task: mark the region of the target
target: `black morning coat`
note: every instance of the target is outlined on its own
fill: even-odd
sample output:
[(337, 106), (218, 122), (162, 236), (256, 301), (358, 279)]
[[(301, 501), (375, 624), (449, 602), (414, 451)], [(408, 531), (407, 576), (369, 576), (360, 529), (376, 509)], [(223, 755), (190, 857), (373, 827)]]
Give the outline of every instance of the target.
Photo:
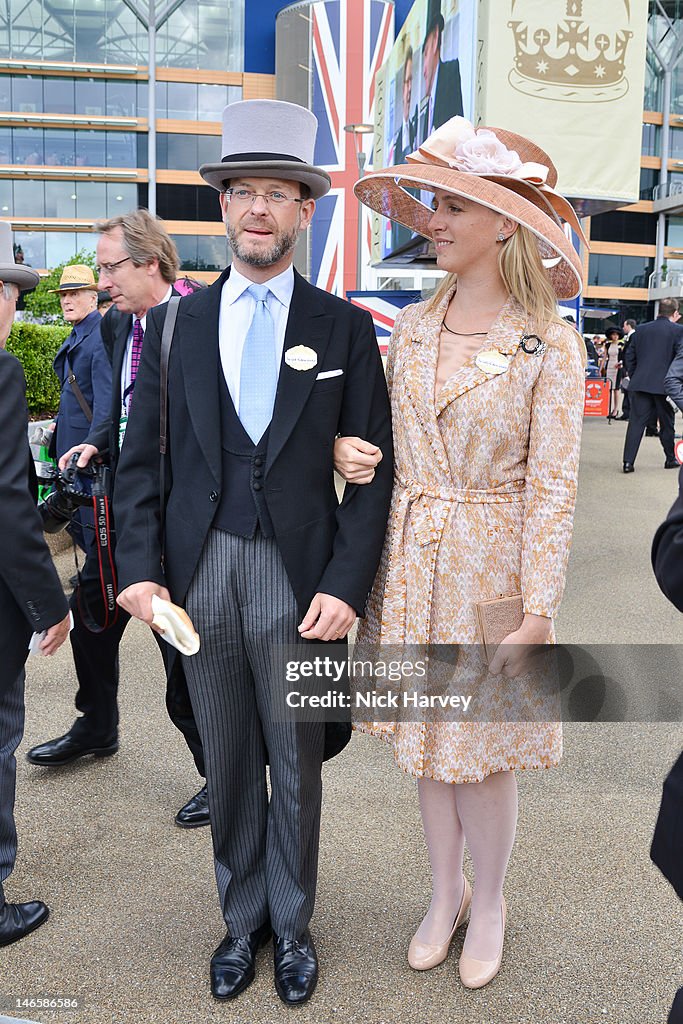
[[(680, 898), (683, 899), (683, 754), (671, 770), (664, 784), (663, 796), (651, 850), (652, 859), (675, 888)], [(679, 610), (683, 612), (683, 469), (679, 474), (679, 495), (665, 521), (658, 529), (655, 535), (652, 548), (652, 562), (658, 584), (665, 595)]]
[(683, 349), (683, 326), (672, 322), (668, 317), (662, 316), (653, 321), (639, 325), (632, 335), (628, 345), (623, 354), (624, 363), (630, 378), (629, 390), (664, 395), (666, 391), (664, 381), (673, 360)]
[(25, 380), (21, 365), (15, 356), (0, 348), (0, 512), (0, 683), (11, 684), (17, 677), (27, 657), (27, 645), (32, 632), (40, 632), (61, 621), (68, 612), (68, 605), (43, 535), (41, 521), (35, 505), (37, 491), (35, 473), (28, 443)]
[[(383, 367), (370, 314), (310, 285), (297, 272), (290, 306), (263, 481), (265, 498), (280, 551), (302, 618), (317, 591), (339, 597), (362, 615), (379, 561), (386, 529), (393, 475), (390, 411)], [(165, 307), (150, 310), (131, 414), (116, 477), (114, 504), (118, 535), (117, 560), (120, 590), (136, 582), (153, 581), (169, 589), (173, 602), (182, 605), (213, 522), (222, 486), (220, 388), (224, 385), (218, 345), (218, 327), (221, 292), (229, 267), (213, 285), (181, 300), (169, 362), (169, 452), (167, 460), (165, 531), (165, 570), (162, 566), (159, 524), (159, 373), (160, 343)], [(334, 440), (338, 434), (360, 436), (380, 446), (384, 456), (370, 485), (347, 485), (341, 505), (336, 496), (333, 467)], [(284, 360), (288, 349), (302, 345), (314, 350), (318, 361), (311, 369), (297, 370)], [(341, 374), (316, 380), (320, 372), (342, 370)]]
[(679, 473), (679, 494), (666, 519), (660, 526), (654, 536), (651, 555), (654, 572), (660, 588), (668, 599), (679, 611), (683, 611), (683, 468)]
[[(124, 358), (132, 328), (132, 318), (130, 313), (121, 313), (112, 305), (102, 320), (101, 329), (102, 343), (111, 363), (112, 369), (112, 401), (110, 417), (93, 425), (85, 441), (93, 445), (101, 452), (108, 451), (109, 463), (113, 473), (116, 469), (119, 452), (119, 424), (122, 403), (121, 382)], [(173, 296), (179, 294), (176, 290), (172, 289)]]

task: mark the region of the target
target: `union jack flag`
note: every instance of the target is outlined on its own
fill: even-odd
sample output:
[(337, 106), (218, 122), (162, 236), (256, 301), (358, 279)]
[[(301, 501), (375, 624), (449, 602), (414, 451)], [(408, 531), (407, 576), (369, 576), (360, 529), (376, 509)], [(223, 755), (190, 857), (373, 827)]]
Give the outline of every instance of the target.
[[(341, 296), (355, 287), (359, 206), (351, 188), (359, 176), (354, 136), (344, 131), (345, 124), (374, 122), (375, 74), (387, 59), (394, 41), (394, 6), (386, 0), (321, 0), (311, 6), (311, 41), (312, 109), (319, 122), (314, 161), (327, 170), (332, 180), (332, 190), (319, 202), (311, 228), (311, 283)], [(364, 210), (362, 262), (365, 266), (370, 258), (370, 217)], [(362, 136), (368, 162), (371, 155), (373, 135)]]
[(376, 334), (381, 354), (386, 357), (388, 344), (398, 312), (407, 305), (421, 301), (421, 295), (419, 291), (406, 291), (372, 291), (348, 292), (347, 297), (351, 304), (369, 312), (372, 316)]

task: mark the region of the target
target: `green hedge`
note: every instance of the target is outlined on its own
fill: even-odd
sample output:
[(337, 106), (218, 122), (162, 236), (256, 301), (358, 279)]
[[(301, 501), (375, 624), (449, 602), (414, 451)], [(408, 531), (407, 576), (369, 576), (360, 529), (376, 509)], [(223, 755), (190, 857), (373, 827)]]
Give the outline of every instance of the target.
[(48, 326), (18, 321), (12, 327), (6, 348), (18, 357), (23, 366), (27, 384), (27, 401), (30, 414), (38, 417), (54, 415), (58, 408), (60, 396), (60, 386), (52, 367), (55, 354), (71, 330), (71, 326)]

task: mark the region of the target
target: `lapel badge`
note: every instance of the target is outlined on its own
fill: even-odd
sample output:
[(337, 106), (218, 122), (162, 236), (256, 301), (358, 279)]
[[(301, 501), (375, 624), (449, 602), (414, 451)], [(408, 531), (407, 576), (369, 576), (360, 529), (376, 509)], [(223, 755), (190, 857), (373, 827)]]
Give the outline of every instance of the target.
[(298, 345), (285, 351), (284, 358), (286, 364), (297, 371), (306, 371), (314, 368), (317, 364), (318, 360), (317, 353), (312, 349), (303, 345)]
[(475, 362), (476, 366), (482, 371), (491, 375), (498, 375), (507, 371), (511, 362), (510, 357), (502, 353), (496, 349), (487, 349), (477, 355)]
[(525, 353), (537, 356), (542, 356), (545, 352), (547, 348), (546, 342), (536, 335), (532, 334), (530, 335), (523, 335), (520, 342), (520, 346)]

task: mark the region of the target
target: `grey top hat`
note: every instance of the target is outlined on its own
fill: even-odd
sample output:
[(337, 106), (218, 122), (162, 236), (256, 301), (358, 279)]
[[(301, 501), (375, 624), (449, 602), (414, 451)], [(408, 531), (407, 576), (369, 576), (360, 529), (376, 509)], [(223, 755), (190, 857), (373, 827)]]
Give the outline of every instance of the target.
[(198, 170), (208, 184), (220, 191), (224, 189), (226, 181), (236, 177), (270, 177), (301, 182), (310, 187), (312, 199), (317, 199), (326, 194), (331, 186), (330, 177), (324, 170), (312, 164), (318, 122), (315, 116), (304, 107), (284, 101), (255, 99), (236, 102), (225, 107), (223, 112), (222, 159), (220, 163), (204, 164)]
[(31, 268), (15, 263), (12, 242), (12, 235), (10, 224), (6, 221), (0, 221), (0, 280), (4, 283), (15, 283), (21, 291), (31, 290), (36, 287), (40, 279), (38, 273)]

